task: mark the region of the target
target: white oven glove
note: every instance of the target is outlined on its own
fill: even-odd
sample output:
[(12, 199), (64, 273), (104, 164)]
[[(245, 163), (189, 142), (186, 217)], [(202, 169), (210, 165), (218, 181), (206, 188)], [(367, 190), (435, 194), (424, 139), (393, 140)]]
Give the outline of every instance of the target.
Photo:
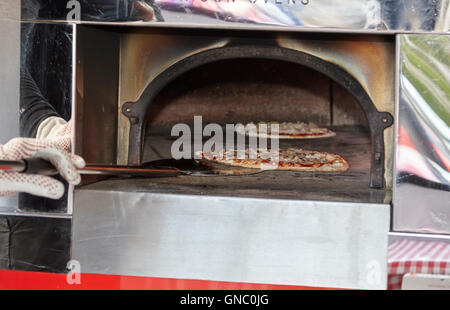
[[(14, 138), (4, 145), (0, 145), (0, 160), (19, 160), (34, 157), (38, 157), (50, 161), (55, 167), (63, 178), (69, 183), (75, 185), (80, 184), (81, 178), (77, 170), (83, 168), (85, 164), (84, 160), (80, 157), (70, 153), (71, 147), (71, 124), (57, 117), (51, 117), (43, 122), (39, 127), (36, 139), (30, 138)], [(61, 198), (64, 194), (64, 185), (60, 182), (50, 177), (37, 175), (28, 175), (20, 173), (10, 172), (4, 172), (0, 170), (0, 196), (4, 196), (12, 194), (16, 192), (25, 192), (33, 195), (56, 199)]]

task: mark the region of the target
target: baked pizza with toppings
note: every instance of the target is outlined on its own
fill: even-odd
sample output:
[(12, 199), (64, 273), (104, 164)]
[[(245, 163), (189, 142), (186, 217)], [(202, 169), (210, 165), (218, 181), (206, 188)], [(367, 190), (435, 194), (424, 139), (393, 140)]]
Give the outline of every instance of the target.
[[(256, 124), (252, 122), (240, 127), (235, 130), (240, 134), (262, 138), (296, 139), (311, 139), (332, 137), (336, 135), (336, 133), (327, 128), (321, 127), (311, 122), (307, 123), (303, 122), (260, 122)], [(278, 132), (273, 131), (274, 127), (270, 125), (278, 125)]]
[(277, 152), (273, 150), (251, 149), (247, 149), (241, 150), (228, 150), (220, 152), (213, 151), (209, 152), (199, 152), (200, 157), (204, 160), (231, 166), (270, 170), (281, 170), (304, 171), (312, 172), (317, 171), (330, 172), (345, 171), (349, 169), (349, 164), (345, 159), (338, 155), (325, 152), (291, 148), (285, 149), (281, 149)]

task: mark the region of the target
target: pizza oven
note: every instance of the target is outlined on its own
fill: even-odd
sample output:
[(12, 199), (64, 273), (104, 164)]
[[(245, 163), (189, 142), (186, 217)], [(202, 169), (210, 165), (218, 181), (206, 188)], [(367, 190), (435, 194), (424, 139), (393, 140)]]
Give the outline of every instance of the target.
[[(291, 197), (302, 200), (328, 196), (332, 199), (387, 199), (392, 183), (392, 166), (395, 44), (392, 36), (347, 35), (249, 31), (168, 29), (129, 27), (103, 27), (84, 25), (77, 29), (77, 152), (84, 157), (91, 168), (108, 166), (135, 169), (155, 160), (171, 158), (171, 146), (176, 138), (171, 135), (171, 129), (177, 124), (187, 124), (194, 131), (194, 118), (201, 117), (201, 129), (211, 122), (220, 125), (265, 121), (292, 122), (305, 121), (336, 130), (337, 136), (332, 138), (301, 140), (280, 140), (280, 148), (294, 147), (329, 152), (341, 155), (349, 161), (350, 170), (343, 173), (310, 173), (269, 171), (253, 176), (203, 178), (191, 176), (127, 180), (140, 186), (146, 184), (178, 192), (184, 190), (195, 191), (202, 186), (213, 194), (240, 193), (245, 196)], [(203, 143), (208, 139), (200, 128)], [(106, 57), (103, 52), (106, 47), (111, 51)]]
[[(30, 218), (44, 216), (62, 224), (67, 235), (63, 263), (51, 269), (65, 272), (69, 258), (81, 267), (82, 273), (145, 276), (163, 279), (187, 279), (232, 282), (342, 288), (386, 288), (389, 239), (439, 233), (441, 240), (447, 239), (450, 228), (448, 218), (448, 83), (449, 1), (420, 0), (402, 1), (374, 0), (269, 1), (237, 0), (226, 1), (180, 0), (60, 1), (22, 0), (22, 38), (21, 69), (34, 79), (41, 92), (65, 119), (72, 118), (74, 126), (74, 151), (87, 161), (80, 186), (68, 188), (67, 195), (50, 210), (46, 201), (37, 207), (44, 213), (20, 213)], [(222, 175), (174, 173), (173, 167), (161, 163), (173, 162), (173, 147), (180, 138), (179, 127), (188, 130), (186, 150), (193, 154), (197, 147), (208, 144), (214, 133), (225, 145), (228, 141), (227, 127), (252, 122), (311, 122), (334, 131), (336, 136), (317, 139), (279, 139), (279, 149), (295, 148), (338, 154), (348, 161), (350, 168), (343, 172), (311, 172), (268, 170), (253, 173), (228, 166)], [(237, 143), (239, 133), (231, 132)], [(44, 265), (33, 260), (26, 264)]]

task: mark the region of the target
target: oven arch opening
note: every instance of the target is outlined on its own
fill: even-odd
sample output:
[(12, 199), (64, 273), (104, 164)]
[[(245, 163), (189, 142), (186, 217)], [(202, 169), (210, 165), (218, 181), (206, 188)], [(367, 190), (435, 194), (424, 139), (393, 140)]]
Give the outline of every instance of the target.
[(371, 142), (370, 179), (370, 188), (381, 188), (385, 187), (384, 174), (384, 141), (383, 130), (393, 124), (393, 117), (388, 113), (378, 111), (370, 97), (358, 80), (341, 67), (318, 57), (298, 51), (277, 46), (238, 45), (212, 49), (194, 54), (175, 63), (157, 76), (146, 88), (137, 102), (127, 102), (122, 107), (122, 112), (130, 121), (130, 128), (128, 164), (136, 166), (142, 164), (145, 123), (147, 112), (155, 98), (166, 86), (186, 72), (206, 64), (229, 59), (244, 59), (249, 58), (278, 60), (298, 64), (312, 69), (321, 73), (340, 85), (352, 95), (361, 108), (368, 122)]

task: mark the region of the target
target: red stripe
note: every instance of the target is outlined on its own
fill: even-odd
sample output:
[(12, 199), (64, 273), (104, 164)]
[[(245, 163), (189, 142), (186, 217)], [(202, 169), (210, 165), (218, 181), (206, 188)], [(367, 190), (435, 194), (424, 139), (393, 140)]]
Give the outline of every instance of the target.
[(431, 252), (435, 250), (435, 248), (440, 244), (436, 242), (427, 243), (427, 245), (430, 245), (431, 243), (431, 247), (429, 247), (425, 253), (420, 253), (421, 255), (415, 258), (417, 260), (428, 261), (429, 258), (426, 255)]
[(407, 242), (404, 240), (400, 240), (402, 241), (398, 241), (393, 243), (389, 245), (388, 249), (390, 253), (396, 250), (397, 247), (398, 249), (399, 245), (401, 245), (403, 242)]
[(416, 271), (417, 273), (421, 273), (422, 271), (423, 265), (423, 261), (420, 261), (420, 260), (416, 262)]
[(396, 250), (390, 252), (389, 255), (389, 259), (391, 259), (396, 256), (396, 255), (402, 251), (407, 247), (411, 245), (412, 241), (407, 241), (403, 242)]
[(434, 270), (434, 263), (433, 261), (430, 261), (426, 262), (426, 263), (428, 267), (428, 271), (427, 272), (428, 274), (432, 274), (434, 273), (433, 268)]
[(405, 262), (404, 263), (404, 273), (409, 272), (411, 269), (412, 262), (409, 260)]
[(416, 255), (420, 252), (419, 251), (423, 250), (427, 244), (426, 242), (420, 242), (416, 248), (414, 249), (413, 250), (409, 255), (409, 259), (414, 259), (415, 255)]
[(447, 262), (443, 261), (441, 261), (440, 264), (440, 268), (439, 273), (441, 274), (445, 274), (446, 272)]
[[(422, 272), (425, 273), (433, 274), (434, 272), (434, 265), (436, 262), (432, 260), (432, 257), (426, 257), (426, 256), (422, 258), (418, 258), (421, 259), (423, 261)], [(429, 253), (435, 250), (438, 245), (440, 245), (439, 243), (435, 242), (432, 247), (428, 250), (428, 254)], [(425, 252), (424, 254), (426, 254)]]
[(450, 247), (448, 247), (447, 250), (447, 252), (443, 258), (443, 260), (448, 261), (450, 264)]
[(388, 273), (393, 275), (396, 274), (397, 274), (397, 270), (399, 266), (399, 262), (397, 261), (389, 263), (389, 271)]
[(171, 279), (129, 276), (86, 274), (80, 274), (80, 284), (68, 284), (66, 274), (57, 274), (34, 272), (0, 270), (0, 289), (3, 290), (105, 290), (208, 290), (212, 289), (221, 290), (330, 290), (333, 288), (301, 286), (276, 285), (264, 284), (211, 281), (201, 280)]
[(435, 259), (443, 253), (446, 249), (446, 244), (442, 243), (439, 244), (440, 248), (439, 250), (435, 252), (431, 258), (431, 259)]
[(394, 276), (389, 276), (388, 281), (388, 290), (400, 289), (401, 287), (402, 279), (403, 275), (392, 275)]
[(390, 259), (398, 260), (401, 259), (407, 255), (407, 254), (416, 244), (417, 243), (412, 241), (410, 242), (409, 242), (403, 247), (395, 254), (390, 257)]

